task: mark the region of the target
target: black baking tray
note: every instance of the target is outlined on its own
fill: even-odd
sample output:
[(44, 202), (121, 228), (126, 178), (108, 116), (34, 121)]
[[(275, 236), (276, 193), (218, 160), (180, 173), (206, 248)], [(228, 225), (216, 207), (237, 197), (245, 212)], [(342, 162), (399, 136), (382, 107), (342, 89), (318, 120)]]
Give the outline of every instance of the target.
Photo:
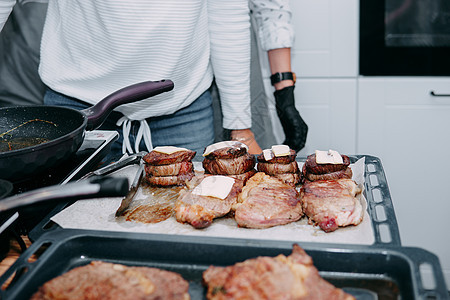
[[(392, 201), (386, 178), (380, 159), (376, 157), (368, 155), (354, 155), (349, 157), (352, 164), (363, 157), (365, 158), (365, 189), (364, 193), (367, 200), (368, 208), (368, 213), (371, 217), (372, 226), (374, 233), (374, 245), (401, 245), (400, 235)], [(28, 235), (31, 241), (35, 241), (45, 233), (54, 230), (62, 228), (49, 219), (66, 207), (69, 203), (61, 203), (30, 231)], [(307, 157), (298, 157), (297, 162), (304, 162)], [(196, 157), (195, 159), (199, 160), (202, 158)]]
[[(0, 292), (1, 299), (27, 299), (45, 282), (75, 267), (87, 264), (94, 260), (99, 260), (133, 266), (144, 266), (155, 267), (180, 273), (190, 284), (189, 292), (192, 299), (205, 299), (205, 289), (202, 284), (202, 273), (209, 265), (225, 266), (259, 256), (275, 256), (279, 254), (290, 255), (293, 243), (264, 240), (250, 240), (226, 238), (208, 238), (198, 237), (118, 232), (92, 231), (84, 231), (72, 229), (50, 232), (45, 234), (28, 248), (0, 279), (0, 284), (11, 281), (8, 287)], [(388, 246), (329, 245), (325, 244), (304, 243), (300, 245), (312, 258), (322, 277), (360, 299), (448, 299), (447, 290), (439, 261), (435, 255), (421, 248)], [(431, 269), (434, 284), (431, 288), (422, 282), (420, 268), (424, 264)], [(32, 263), (29, 258), (38, 253), (38, 258)]]

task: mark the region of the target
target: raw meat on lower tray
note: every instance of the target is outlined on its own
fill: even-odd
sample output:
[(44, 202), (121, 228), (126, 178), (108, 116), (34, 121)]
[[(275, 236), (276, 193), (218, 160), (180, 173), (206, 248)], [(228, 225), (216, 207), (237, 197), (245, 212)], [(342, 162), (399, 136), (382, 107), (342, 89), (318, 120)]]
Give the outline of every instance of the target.
[(354, 299), (354, 297), (346, 293), (341, 289), (335, 287), (320, 276), (317, 269), (313, 264), (312, 258), (299, 246), (295, 244), (291, 255), (287, 256), (281, 254), (275, 257), (270, 257), (262, 256), (255, 258), (245, 260), (232, 266), (222, 267), (210, 266), (203, 274), (203, 279), (207, 286), (207, 299), (213, 299), (291, 299), (295, 300), (318, 299), (336, 300), (341, 299)]
[(180, 274), (155, 268), (145, 267), (130, 267), (119, 264), (115, 264), (99, 261), (94, 261), (89, 264), (84, 266), (75, 268), (47, 282), (32, 296), (31, 300), (49, 299), (142, 299), (177, 299), (185, 300), (190, 299), (188, 292), (189, 284)]

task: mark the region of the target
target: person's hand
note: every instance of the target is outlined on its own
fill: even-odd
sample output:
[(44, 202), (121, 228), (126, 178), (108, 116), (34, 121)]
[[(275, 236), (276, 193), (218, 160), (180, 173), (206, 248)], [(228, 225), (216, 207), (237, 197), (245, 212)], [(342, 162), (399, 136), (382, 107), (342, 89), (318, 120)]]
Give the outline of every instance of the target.
[(288, 145), (292, 149), (293, 149), (297, 152), (301, 150), (305, 146), (307, 135), (308, 129), (307, 125), (301, 117), (295, 106), (294, 91), (295, 86), (288, 86), (274, 92), (277, 114), (279, 118), (285, 134), (285, 140), (282, 144)]
[(244, 129), (240, 130), (231, 130), (231, 140), (238, 141), (243, 143), (247, 145), (249, 148), (248, 152), (251, 154), (259, 154), (263, 151), (262, 150), (255, 139), (253, 132), (249, 129)]

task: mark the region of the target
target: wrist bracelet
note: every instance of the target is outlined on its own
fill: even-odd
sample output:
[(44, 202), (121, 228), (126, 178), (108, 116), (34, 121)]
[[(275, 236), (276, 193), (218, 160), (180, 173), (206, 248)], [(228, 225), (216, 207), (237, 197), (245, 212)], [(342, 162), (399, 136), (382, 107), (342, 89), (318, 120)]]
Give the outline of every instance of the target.
[(280, 72), (273, 74), (270, 76), (271, 84), (273, 85), (284, 80), (292, 80), (294, 83), (295, 85), (296, 81), (296, 74), (293, 72)]

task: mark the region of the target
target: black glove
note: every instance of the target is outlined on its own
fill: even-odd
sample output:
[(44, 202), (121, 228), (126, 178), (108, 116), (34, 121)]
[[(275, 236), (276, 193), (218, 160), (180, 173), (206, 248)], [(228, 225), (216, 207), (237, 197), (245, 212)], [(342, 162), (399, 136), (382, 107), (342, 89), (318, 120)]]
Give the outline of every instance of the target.
[(301, 117), (295, 106), (294, 91), (295, 86), (290, 86), (274, 92), (277, 114), (279, 118), (283, 128), (286, 138), (283, 144), (288, 145), (292, 149), (293, 149), (297, 152), (301, 150), (305, 146), (307, 135), (308, 130), (308, 126)]

